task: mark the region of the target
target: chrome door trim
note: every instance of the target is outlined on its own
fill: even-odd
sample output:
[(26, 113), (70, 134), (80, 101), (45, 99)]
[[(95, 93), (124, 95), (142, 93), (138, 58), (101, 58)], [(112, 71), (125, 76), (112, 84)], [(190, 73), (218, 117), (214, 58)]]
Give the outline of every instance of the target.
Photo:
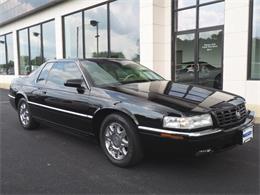
[(75, 115), (91, 119), (93, 118), (93, 116), (80, 113), (66, 110), (62, 109), (49, 106), (33, 102), (29, 101), (28, 102), (28, 103), (34, 105), (50, 109), (62, 112), (69, 114)]
[(8, 95), (9, 97), (13, 99), (15, 99), (15, 97), (9, 94)]

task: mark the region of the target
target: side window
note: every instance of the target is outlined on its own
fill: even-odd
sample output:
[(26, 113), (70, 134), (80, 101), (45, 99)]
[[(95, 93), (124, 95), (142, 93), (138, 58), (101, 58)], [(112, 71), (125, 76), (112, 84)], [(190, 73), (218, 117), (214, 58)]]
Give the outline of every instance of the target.
[(45, 65), (45, 66), (42, 70), (37, 80), (37, 83), (41, 84), (45, 84), (46, 81), (50, 70), (54, 63), (47, 63), (47, 65)]
[(82, 79), (82, 75), (76, 64), (72, 62), (66, 62), (64, 63), (58, 63), (54, 64), (49, 74), (47, 84), (49, 86), (62, 88), (66, 88), (64, 85), (65, 82), (70, 79)]

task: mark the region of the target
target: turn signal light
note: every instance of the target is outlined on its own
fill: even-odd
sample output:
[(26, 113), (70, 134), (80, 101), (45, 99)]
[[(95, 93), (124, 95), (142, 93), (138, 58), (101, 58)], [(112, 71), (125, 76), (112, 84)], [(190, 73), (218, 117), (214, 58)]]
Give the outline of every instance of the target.
[(182, 140), (185, 138), (183, 136), (175, 135), (168, 134), (164, 133), (161, 133), (160, 136), (164, 138), (169, 138), (178, 140)]

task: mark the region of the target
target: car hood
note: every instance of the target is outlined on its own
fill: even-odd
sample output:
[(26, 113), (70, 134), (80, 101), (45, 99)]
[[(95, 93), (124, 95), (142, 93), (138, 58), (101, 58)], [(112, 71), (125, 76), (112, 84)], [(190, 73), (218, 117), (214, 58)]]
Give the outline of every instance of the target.
[(244, 99), (241, 97), (230, 93), (218, 90), (195, 85), (191, 85), (179, 83), (177, 83), (170, 81), (152, 81), (154, 82), (135, 83), (120, 85), (119, 86), (107, 87), (111, 90), (130, 95), (145, 98), (149, 101), (172, 108), (179, 111), (187, 113), (187, 115), (192, 114), (192, 112), (196, 112), (200, 113), (218, 109), (224, 109), (238, 105), (244, 102)]

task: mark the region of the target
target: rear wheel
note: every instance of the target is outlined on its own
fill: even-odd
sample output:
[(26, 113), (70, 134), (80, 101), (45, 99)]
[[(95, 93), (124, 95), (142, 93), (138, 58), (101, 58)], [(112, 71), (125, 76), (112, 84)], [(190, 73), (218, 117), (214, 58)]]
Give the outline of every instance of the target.
[(105, 154), (110, 161), (114, 164), (121, 167), (126, 167), (137, 164), (141, 160), (143, 156), (142, 149), (139, 138), (138, 134), (136, 132), (136, 128), (132, 121), (127, 118), (127, 117), (116, 114), (112, 114), (107, 116), (103, 122), (101, 126), (100, 133), (100, 140), (101, 146)]
[(32, 117), (29, 107), (28, 103), (27, 103), (26, 99), (22, 98), (21, 98), (18, 103), (18, 114), (19, 120), (24, 129), (31, 130), (32, 130), (38, 127), (39, 125), (39, 123), (35, 121)]

